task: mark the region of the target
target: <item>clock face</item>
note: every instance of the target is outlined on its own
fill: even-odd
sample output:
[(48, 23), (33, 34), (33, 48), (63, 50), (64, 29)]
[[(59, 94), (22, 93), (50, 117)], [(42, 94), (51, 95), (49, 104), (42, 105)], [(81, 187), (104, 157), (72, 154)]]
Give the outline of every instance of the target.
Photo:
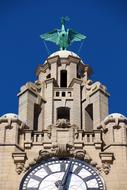
[(86, 163), (85, 162), (73, 159), (54, 159), (46, 161), (45, 161), (31, 169), (24, 177), (22, 181), (20, 186), (20, 190), (105, 190), (103, 181), (99, 174), (90, 166)]

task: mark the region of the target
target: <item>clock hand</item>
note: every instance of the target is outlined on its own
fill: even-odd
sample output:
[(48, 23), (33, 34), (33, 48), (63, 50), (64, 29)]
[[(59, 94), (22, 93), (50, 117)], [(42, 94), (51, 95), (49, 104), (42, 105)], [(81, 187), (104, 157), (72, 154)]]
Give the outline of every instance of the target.
[[(55, 181), (57, 182), (55, 184), (58, 189), (59, 190), (67, 190), (68, 184), (67, 182), (70, 181), (70, 177), (69, 176), (70, 172), (72, 169), (72, 163), (70, 160), (70, 163), (68, 165), (67, 170), (66, 170), (64, 175), (62, 179), (62, 180)], [(69, 177), (69, 181), (68, 179)]]
[(65, 172), (64, 176), (63, 176), (61, 184), (64, 186), (67, 180), (68, 176), (71, 166), (72, 162), (70, 160), (70, 163), (69, 163), (66, 171)]
[(72, 162), (69, 168), (68, 173), (64, 186), (64, 190), (69, 190), (69, 187), (71, 179), (72, 172), (73, 166)]

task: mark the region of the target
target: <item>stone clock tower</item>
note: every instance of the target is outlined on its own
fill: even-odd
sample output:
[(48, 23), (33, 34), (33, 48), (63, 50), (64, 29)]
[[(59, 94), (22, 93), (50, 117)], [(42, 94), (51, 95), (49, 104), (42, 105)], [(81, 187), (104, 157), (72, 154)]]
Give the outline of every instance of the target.
[(18, 93), (19, 103), (18, 115), (10, 113), (0, 117), (0, 190), (59, 190), (126, 190), (127, 186), (127, 118), (119, 113), (108, 114), (108, 100), (109, 94), (105, 86), (100, 83), (89, 80), (92, 74), (92, 70), (89, 65), (86, 65), (78, 55), (63, 48), (49, 56), (45, 62), (37, 67), (36, 71), (37, 81), (33, 82), (29, 82), (20, 88), (20, 92)]

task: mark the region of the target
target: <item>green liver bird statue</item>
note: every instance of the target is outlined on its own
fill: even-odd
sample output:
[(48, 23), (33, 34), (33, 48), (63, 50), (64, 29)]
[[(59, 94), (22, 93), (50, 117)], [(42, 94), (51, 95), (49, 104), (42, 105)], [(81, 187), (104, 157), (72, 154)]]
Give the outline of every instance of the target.
[(67, 29), (66, 31), (65, 26), (65, 20), (66, 22), (67, 18), (62, 17), (61, 21), (62, 27), (61, 25), (61, 29), (54, 29), (53, 31), (40, 35), (41, 39), (43, 39), (43, 40), (52, 42), (59, 46), (60, 50), (66, 50), (71, 43), (78, 41), (84, 40), (87, 37), (85, 36), (84, 35), (77, 32), (72, 29)]

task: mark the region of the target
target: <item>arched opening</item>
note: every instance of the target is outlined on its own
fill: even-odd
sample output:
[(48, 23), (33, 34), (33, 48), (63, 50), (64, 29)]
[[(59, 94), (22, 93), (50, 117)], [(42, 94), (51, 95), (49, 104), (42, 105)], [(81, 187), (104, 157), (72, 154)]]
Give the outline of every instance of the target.
[(65, 119), (70, 120), (70, 108), (66, 107), (61, 107), (57, 108), (57, 120), (60, 119)]
[(67, 71), (65, 70), (61, 70), (60, 81), (60, 87), (67, 87)]
[(93, 104), (89, 104), (85, 109), (85, 127), (86, 131), (92, 131), (93, 129)]
[(33, 129), (37, 131), (38, 129), (38, 121), (41, 110), (41, 108), (38, 104), (34, 104), (34, 124)]

